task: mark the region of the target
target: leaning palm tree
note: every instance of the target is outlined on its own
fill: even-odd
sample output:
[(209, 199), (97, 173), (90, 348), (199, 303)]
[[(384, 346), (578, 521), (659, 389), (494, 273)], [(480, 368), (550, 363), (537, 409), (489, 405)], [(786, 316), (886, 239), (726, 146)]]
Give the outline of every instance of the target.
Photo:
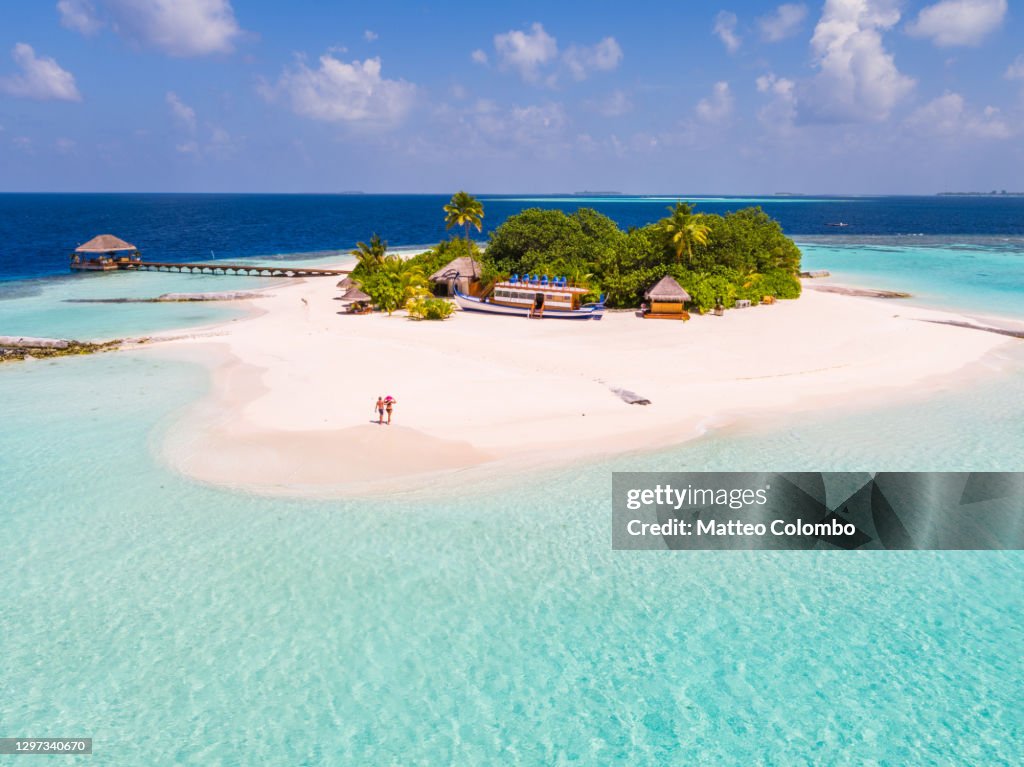
[(676, 206), (667, 208), (672, 214), (661, 222), (662, 231), (666, 234), (672, 246), (676, 256), (676, 262), (681, 263), (683, 252), (687, 253), (690, 265), (692, 265), (694, 243), (705, 247), (709, 241), (710, 227), (703, 223), (701, 217), (693, 214), (692, 206), (682, 202), (677, 202)]
[(369, 243), (363, 242), (358, 242), (356, 248), (349, 253), (356, 257), (360, 266), (362, 266), (366, 273), (372, 274), (385, 264), (387, 249), (387, 242), (382, 240), (375, 232), (371, 237)]
[(470, 226), (476, 227), (477, 231), (482, 231), (482, 221), (484, 214), (483, 206), (476, 198), (463, 191), (459, 191), (453, 196), (448, 204), (444, 206), (446, 229), (450, 229), (455, 226), (465, 226), (466, 239), (468, 243), (470, 237)]

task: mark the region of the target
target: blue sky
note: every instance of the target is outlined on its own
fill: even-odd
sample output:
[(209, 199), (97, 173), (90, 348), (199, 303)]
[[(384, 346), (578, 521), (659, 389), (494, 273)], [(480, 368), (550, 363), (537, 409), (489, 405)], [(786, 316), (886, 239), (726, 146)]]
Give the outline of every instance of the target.
[(463, 2), (291, 3), (233, 0), (5, 0), (0, 11), (0, 191), (124, 191), (447, 192), (461, 187), (480, 193), (609, 190), (642, 193), (903, 193), (1024, 188), (1024, 13), (1004, 0), (828, 0), (824, 2), (524, 2), (468, 5)]

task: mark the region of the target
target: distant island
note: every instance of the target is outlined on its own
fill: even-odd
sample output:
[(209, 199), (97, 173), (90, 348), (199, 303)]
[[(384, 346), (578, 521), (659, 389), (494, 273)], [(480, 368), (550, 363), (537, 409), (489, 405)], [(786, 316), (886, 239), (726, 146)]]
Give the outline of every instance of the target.
[(975, 191), (969, 192), (941, 192), (936, 195), (938, 196), (979, 196), (983, 197), (1004, 196), (1012, 196), (1017, 197), (1024, 196), (1024, 192), (1009, 192), (1005, 190), (993, 190), (989, 192), (979, 192)]
[(618, 191), (602, 190), (585, 190), (581, 191), (572, 192), (572, 196), (623, 196), (623, 193)]

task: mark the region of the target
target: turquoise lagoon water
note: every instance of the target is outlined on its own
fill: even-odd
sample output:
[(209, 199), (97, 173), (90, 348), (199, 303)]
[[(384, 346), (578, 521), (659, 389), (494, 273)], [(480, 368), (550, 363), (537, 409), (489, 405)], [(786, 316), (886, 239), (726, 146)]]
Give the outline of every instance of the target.
[(803, 267), (809, 270), (828, 269), (834, 280), (884, 289), (912, 292), (912, 302), (980, 313), (1024, 317), (1024, 238), (982, 237), (879, 237), (845, 238), (839, 237), (797, 238), (804, 256)]
[[(462, 497), (450, 490), (370, 501), (269, 499), (195, 484), (166, 469), (160, 457), (162, 433), (208, 385), (204, 369), (147, 352), (37, 361), (0, 367), (0, 520), (0, 627), (0, 735), (92, 736), (96, 765), (725, 764), (1019, 764), (1024, 758), (1024, 724), (1020, 712), (1024, 553), (612, 552), (609, 541), (609, 472), (616, 469), (813, 470), (1017, 470), (1024, 464), (1024, 351), (1015, 347), (990, 361), (1000, 370), (982, 383), (897, 408), (744, 425), (670, 450), (538, 474), (510, 489)], [(149, 305), (80, 305), (99, 315)], [(834, 272), (844, 252), (813, 255)], [(116, 409), (101, 395), (116, 385)]]
[[(96, 340), (138, 336), (166, 329), (202, 326), (242, 316), (245, 310), (244, 304), (228, 302), (149, 303), (91, 303), (99, 300), (154, 298), (166, 293), (193, 293), (271, 289), (281, 281), (263, 277), (118, 271), (106, 273), (78, 273), (62, 276), (0, 282), (0, 335), (16, 335)], [(349, 260), (347, 255), (335, 252), (233, 259), (232, 263), (279, 264), (285, 260), (289, 266), (313, 266)], [(214, 267), (218, 261), (207, 261)]]
[[(0, 376), (3, 525), (0, 590), (1, 723), (6, 734), (92, 736), (97, 764), (267, 765), (368, 764), (1016, 764), (1023, 757), (1019, 708), (1020, 658), (1024, 652), (1020, 553), (706, 553), (612, 552), (609, 543), (608, 490), (610, 469), (663, 468), (916, 469), (1019, 467), (1021, 427), (1024, 377), (1007, 377), (972, 395), (973, 408), (988, 415), (965, 453), (950, 437), (972, 419), (955, 393), (907, 411), (854, 418), (711, 438), (671, 451), (542, 475), (511, 492), (373, 502), (273, 500), (200, 486), (163, 469), (158, 454), (162, 429), (205, 387), (205, 371), (187, 364), (122, 353), (7, 367)], [(117, 409), (83, 399), (80, 392), (101, 390), (119, 381)]]

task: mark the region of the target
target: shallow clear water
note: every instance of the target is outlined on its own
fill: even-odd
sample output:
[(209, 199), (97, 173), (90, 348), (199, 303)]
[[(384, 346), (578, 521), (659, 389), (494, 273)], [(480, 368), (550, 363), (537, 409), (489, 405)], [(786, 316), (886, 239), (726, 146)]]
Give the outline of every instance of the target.
[(230, 302), (115, 303), (105, 304), (78, 302), (126, 298), (154, 298), (165, 293), (255, 289), (267, 287), (267, 279), (222, 277), (139, 272), (114, 272), (100, 275), (75, 275), (64, 278), (51, 278), (0, 283), (0, 334), (94, 340), (137, 336), (170, 328), (193, 327), (223, 321), (243, 314), (244, 307)]
[(992, 314), (1024, 317), (1024, 240), (993, 238), (932, 238), (932, 244), (907, 244), (908, 238), (879, 238), (835, 242), (832, 238), (801, 239), (799, 243), (804, 256), (802, 265), (805, 270), (826, 269), (832, 273), (833, 281), (866, 285), (873, 288), (912, 292), (914, 303)]
[[(991, 358), (989, 379), (918, 402), (854, 413), (839, 410), (743, 424), (670, 450), (538, 473), (506, 490), (353, 502), (268, 499), (199, 485), (168, 471), (160, 457), (162, 433), (208, 385), (204, 369), (143, 352), (0, 365), (0, 735), (93, 736), (96, 765), (402, 764), (1018, 764), (1024, 761), (1019, 684), (1024, 653), (1022, 553), (612, 552), (609, 544), (611, 470), (1019, 470), (1024, 464), (1024, 344)], [(1020, 250), (942, 241), (923, 248), (839, 240), (804, 244), (806, 268), (824, 268), (860, 285), (913, 291), (920, 300), (971, 310), (1024, 316)], [(121, 274), (7, 283), (0, 298), (0, 332), (115, 337), (221, 319), (236, 307), (164, 304), (66, 304), (63, 297), (153, 296), (164, 292), (244, 289), (267, 283), (246, 278)]]
[[(0, 674), (4, 680), (0, 717), (6, 734), (91, 735), (97, 764), (663, 764), (667, 763), (1012, 764), (1020, 761), (1019, 682), (1024, 592), (1016, 587), (1024, 560), (1022, 553), (612, 552), (609, 543), (609, 469), (645, 467), (787, 469), (937, 468), (933, 453), (909, 453), (906, 448), (948, 439), (974, 416), (998, 444), (1021, 432), (1022, 413), (986, 409), (996, 393), (1003, 403), (1021, 394), (1020, 378), (1003, 379), (948, 421), (948, 402), (932, 402), (892, 423), (886, 416), (716, 437), (656, 456), (635, 456), (535, 478), (517, 490), (465, 499), (356, 502), (272, 500), (200, 486), (164, 470), (158, 458), (161, 430), (206, 386), (203, 369), (144, 355), (121, 354), (8, 366), (0, 374), (3, 536), (0, 540)], [(991, 453), (966, 457), (953, 451), (941, 467), (996, 468)], [(100, 391), (118, 381), (118, 408), (82, 400), (81, 391)], [(823, 458), (820, 448), (834, 439), (838, 446)]]

